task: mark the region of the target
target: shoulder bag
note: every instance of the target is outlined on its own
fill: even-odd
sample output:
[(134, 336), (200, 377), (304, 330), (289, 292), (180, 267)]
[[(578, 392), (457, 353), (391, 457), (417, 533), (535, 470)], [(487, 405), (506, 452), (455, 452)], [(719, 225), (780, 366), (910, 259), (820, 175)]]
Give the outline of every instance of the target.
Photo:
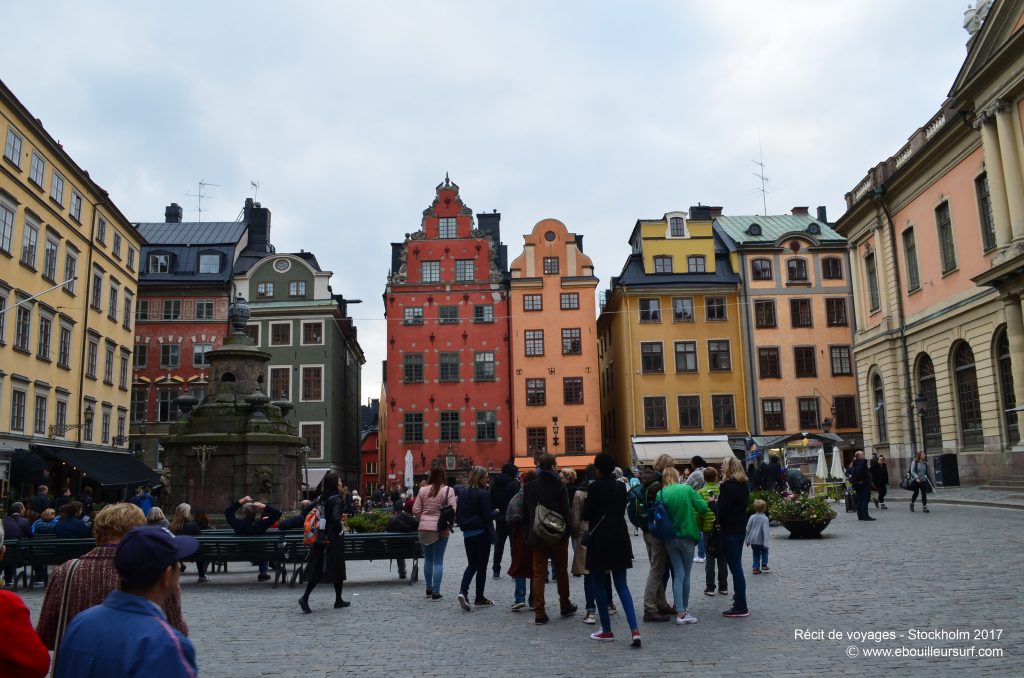
[(67, 628), (70, 604), (70, 600), (73, 584), (73, 578), (81, 559), (73, 559), (70, 564), (63, 586), (57, 626), (55, 634), (53, 659), (50, 676), (54, 676), (58, 662), (59, 648), (62, 638)]
[(442, 505), (439, 510), (439, 515), (437, 523), (437, 532), (443, 532), (448, 531), (452, 529), (455, 523), (455, 509), (448, 502), (450, 488), (446, 488), (445, 494), (442, 500)]

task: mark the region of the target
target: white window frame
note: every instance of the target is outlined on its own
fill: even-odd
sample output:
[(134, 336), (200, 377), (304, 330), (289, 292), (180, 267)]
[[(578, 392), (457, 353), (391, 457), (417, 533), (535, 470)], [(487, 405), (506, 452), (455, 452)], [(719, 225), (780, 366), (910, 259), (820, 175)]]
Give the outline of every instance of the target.
[(63, 208), (63, 204), (65, 189), (65, 179), (56, 169), (52, 170), (51, 182), (50, 197)]
[[(299, 364), (298, 387), (299, 402), (325, 402), (326, 380), (326, 372), (324, 364)], [(304, 398), (303, 390), (304, 372), (306, 368), (319, 368), (321, 376), (321, 391), (320, 398), (314, 399), (308, 399)]]
[(273, 370), (285, 370), (288, 374), (288, 385), (287, 392), (282, 399), (277, 393), (270, 393), (271, 400), (277, 400), (281, 399), (292, 402), (292, 396), (294, 391), (293, 376), (293, 367), (290, 365), (268, 365), (266, 384), (268, 389), (272, 389), (273, 380), (272, 377)]
[[(293, 321), (268, 321), (268, 347), (291, 347), (294, 343), (294, 325)], [(289, 328), (289, 341), (286, 343), (274, 343), (274, 326), (279, 326), (281, 325), (287, 325)]]
[[(300, 322), (300, 329), (299, 340), (301, 346), (322, 346), (326, 343), (324, 320), (304, 320)], [(311, 342), (307, 343), (305, 340), (305, 334), (304, 330), (306, 325), (313, 325), (318, 323), (320, 326), (320, 342)]]
[(253, 345), (256, 347), (260, 347), (263, 336), (262, 337), (261, 322), (249, 322), (246, 326), (247, 328), (252, 327), (256, 327), (256, 334), (257, 338)]
[(82, 215), (82, 210), (84, 202), (84, 198), (77, 190), (73, 188), (70, 209), (70, 213), (71, 217), (80, 223)]
[(318, 427), (320, 430), (320, 448), (318, 456), (314, 456), (314, 450), (310, 451), (308, 459), (313, 460), (322, 460), (325, 458), (324, 451), (324, 431), (325, 427), (323, 421), (300, 421), (298, 425), (299, 427), (299, 436), (302, 437), (303, 427)]
[(16, 167), (21, 168), (20, 161), (23, 148), (24, 140), (23, 136), (12, 126), (8, 126), (7, 134), (5, 138), (5, 144), (4, 157), (13, 163)]
[(29, 180), (39, 188), (43, 188), (43, 184), (45, 176), (46, 162), (42, 155), (33, 149), (31, 156), (29, 176)]

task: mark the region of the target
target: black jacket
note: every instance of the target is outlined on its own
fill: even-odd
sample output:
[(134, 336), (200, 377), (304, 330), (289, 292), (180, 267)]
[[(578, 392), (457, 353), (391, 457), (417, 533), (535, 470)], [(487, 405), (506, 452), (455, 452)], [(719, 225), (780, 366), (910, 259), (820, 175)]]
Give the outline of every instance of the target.
[(59, 521), (54, 533), (57, 538), (82, 538), (89, 537), (91, 533), (90, 527), (81, 518), (75, 517), (69, 518), (61, 518)]
[(571, 513), (568, 495), (560, 477), (552, 471), (540, 470), (536, 478), (524, 486), (524, 511), (525, 539), (528, 544), (534, 544), (538, 542), (532, 530), (534, 516), (538, 503), (546, 508), (557, 512), (565, 519), (567, 528), (562, 539), (567, 542), (570, 537), (569, 521), (571, 521)]
[(870, 467), (870, 472), (872, 483), (875, 487), (886, 487), (889, 485), (888, 466), (874, 461)]
[(38, 514), (40, 514), (46, 509), (51, 507), (51, 502), (48, 496), (44, 494), (37, 494), (31, 498), (29, 504), (32, 511)]
[(281, 519), (278, 524), (278, 529), (284, 531), (292, 529), (303, 529), (304, 527), (306, 516), (313, 507), (312, 503), (301, 509), (298, 515), (288, 518)]
[(762, 468), (762, 481), (761, 488), (772, 491), (780, 490), (782, 483), (782, 472), (781, 465), (776, 462), (770, 462)]
[(520, 483), (518, 479), (504, 473), (500, 473), (494, 480), (490, 490), (491, 501), (493, 506), (498, 512), (498, 519), (503, 521), (510, 501), (520, 489)]
[(591, 542), (587, 547), (586, 568), (591, 571), (621, 570), (631, 567), (633, 556), (630, 537), (625, 519), (626, 498), (627, 494), (625, 485), (612, 478), (602, 478), (589, 484), (587, 495), (581, 510), (581, 519), (587, 521), (592, 534)]
[(864, 459), (855, 459), (852, 464), (849, 475), (854, 488), (862, 491), (870, 489), (871, 485), (871, 476), (868, 467), (868, 462)]
[(746, 530), (747, 516), (747, 506), (749, 495), (749, 489), (746, 483), (741, 483), (731, 479), (727, 479), (719, 485), (719, 497), (717, 503), (717, 512), (719, 525), (722, 532), (733, 534), (737, 533), (744, 534)]
[(195, 520), (189, 520), (182, 524), (181, 528), (175, 533), (179, 535), (198, 536), (201, 534), (201, 527)]
[(326, 519), (326, 531), (329, 539), (334, 542), (336, 537), (343, 532), (343, 527), (342, 516), (344, 512), (344, 501), (339, 493), (333, 492), (322, 494), (314, 503), (315, 506), (322, 507), (323, 514), (321, 517)]
[(281, 511), (269, 505), (265, 506), (261, 517), (253, 521), (244, 520), (236, 516), (237, 511), (241, 508), (241, 504), (236, 501), (225, 510), (225, 518), (237, 535), (244, 536), (258, 535), (264, 533), (273, 523), (277, 522), (281, 515)]
[(34, 535), (31, 530), (31, 524), (26, 517), (19, 515), (10, 515), (3, 518), (2, 524), (5, 534), (5, 540), (10, 540), (26, 538), (30, 538)]
[(456, 516), (459, 527), (463, 532), (480, 529), (492, 532), (494, 512), (489, 492), (483, 488), (475, 487), (471, 488), (461, 487), (456, 490), (457, 502)]

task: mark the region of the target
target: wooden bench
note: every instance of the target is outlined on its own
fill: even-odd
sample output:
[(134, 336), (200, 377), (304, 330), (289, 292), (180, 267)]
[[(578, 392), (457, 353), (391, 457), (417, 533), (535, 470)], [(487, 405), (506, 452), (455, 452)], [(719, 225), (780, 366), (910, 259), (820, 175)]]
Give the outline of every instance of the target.
[(41, 535), (33, 538), (13, 540), (5, 543), (7, 549), (2, 563), (9, 566), (13, 564), (16, 572), (12, 586), (17, 589), (19, 579), (27, 589), (35, 582), (34, 567), (59, 565), (69, 560), (80, 557), (95, 547), (97, 542), (92, 538), (58, 538), (51, 535)]
[(212, 564), (217, 563), (225, 564), (229, 562), (254, 562), (269, 561), (274, 571), (274, 587), (276, 588), (286, 575), (284, 568), (279, 565), (283, 555), (282, 534), (275, 530), (259, 535), (237, 535), (232, 532), (220, 533), (204, 532), (197, 537), (199, 548), (197, 552), (185, 560), (189, 561), (204, 560)]
[[(418, 580), (419, 567), (418, 560), (423, 556), (417, 533), (412, 533), (346, 533), (344, 541), (344, 556), (346, 561), (412, 559), (413, 563), (409, 579), (409, 585)], [(292, 565), (292, 571), (289, 581), (289, 586), (293, 586), (305, 575), (305, 564), (311, 548), (303, 543), (301, 531), (288, 531), (283, 533), (283, 566)]]

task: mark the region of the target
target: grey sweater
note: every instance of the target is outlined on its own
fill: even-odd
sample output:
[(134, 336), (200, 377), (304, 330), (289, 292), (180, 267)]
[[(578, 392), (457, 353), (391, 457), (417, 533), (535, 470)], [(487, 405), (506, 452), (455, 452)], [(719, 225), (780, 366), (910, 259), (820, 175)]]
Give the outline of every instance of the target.
[(767, 515), (763, 513), (754, 513), (749, 517), (746, 528), (745, 545), (755, 545), (768, 547), (770, 539), (769, 524), (769, 519)]

